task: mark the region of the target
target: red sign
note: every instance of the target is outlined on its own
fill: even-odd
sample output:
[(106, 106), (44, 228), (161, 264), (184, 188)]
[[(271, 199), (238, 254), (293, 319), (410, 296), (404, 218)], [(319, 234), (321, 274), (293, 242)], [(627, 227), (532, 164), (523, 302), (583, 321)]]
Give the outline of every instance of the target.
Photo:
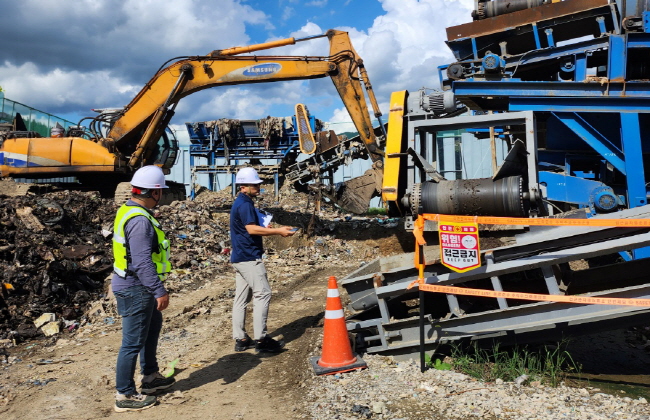
[(472, 223), (440, 222), (438, 228), (442, 264), (456, 272), (465, 272), (480, 267), (480, 254), (478, 230), (478, 223)]

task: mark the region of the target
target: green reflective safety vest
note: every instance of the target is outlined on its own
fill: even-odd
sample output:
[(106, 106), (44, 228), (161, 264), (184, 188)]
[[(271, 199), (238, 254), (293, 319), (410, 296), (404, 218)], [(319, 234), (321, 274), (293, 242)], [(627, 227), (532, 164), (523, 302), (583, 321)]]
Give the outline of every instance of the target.
[(171, 264), (169, 261), (170, 245), (163, 232), (160, 227), (160, 223), (146, 210), (139, 206), (129, 206), (125, 204), (120, 207), (116, 215), (112, 242), (113, 246), (114, 268), (115, 273), (122, 277), (133, 273), (127, 273), (128, 266), (126, 240), (124, 229), (127, 222), (132, 218), (138, 216), (146, 216), (152, 224), (156, 233), (158, 245), (158, 251), (152, 253), (152, 260), (155, 264), (158, 275), (161, 281), (165, 280), (166, 276), (171, 270)]

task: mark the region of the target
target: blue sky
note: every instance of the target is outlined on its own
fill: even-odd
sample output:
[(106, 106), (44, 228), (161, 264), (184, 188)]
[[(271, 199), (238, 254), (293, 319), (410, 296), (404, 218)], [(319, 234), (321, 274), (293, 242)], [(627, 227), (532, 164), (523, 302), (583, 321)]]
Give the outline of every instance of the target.
[[(0, 30), (3, 42), (0, 46), (0, 83), (7, 98), (76, 121), (83, 117), (96, 115), (90, 109), (119, 107), (127, 105), (164, 62), (176, 56), (204, 55), (215, 49), (254, 44), (289, 37), (299, 38), (321, 34), (330, 28), (347, 31), (356, 50), (364, 61), (382, 112), (386, 115), (391, 92), (401, 90), (414, 91), (422, 87), (439, 88), (437, 66), (453, 62), (453, 56), (445, 44), (445, 28), (470, 21), (474, 0), (173, 0), (0, 0), (4, 18)], [(291, 116), (296, 102), (304, 103), (315, 117), (330, 123), (329, 128), (338, 132), (351, 131), (350, 119), (330, 79), (309, 80), (217, 87), (194, 94), (181, 100), (171, 121), (181, 139), (186, 135), (184, 123), (222, 118), (256, 119), (268, 116)], [(259, 53), (273, 55), (304, 55), (327, 56), (328, 50), (327, 39), (320, 39)]]
[[(374, 0), (351, 0), (339, 1), (325, 0), (303, 1), (280, 0), (276, 1), (250, 1), (244, 2), (252, 7), (263, 11), (268, 15), (273, 17), (272, 21), (279, 31), (303, 26), (307, 20), (327, 29), (345, 26), (356, 28), (371, 28), (374, 19), (384, 13), (381, 2)], [(261, 40), (268, 34), (253, 29), (252, 36)]]

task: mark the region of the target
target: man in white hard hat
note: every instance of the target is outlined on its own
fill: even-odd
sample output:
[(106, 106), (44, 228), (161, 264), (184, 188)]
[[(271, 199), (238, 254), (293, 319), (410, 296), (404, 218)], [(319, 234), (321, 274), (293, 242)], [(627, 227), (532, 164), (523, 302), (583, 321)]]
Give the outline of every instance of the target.
[[(132, 197), (118, 211), (115, 219), (113, 239), (114, 271), (112, 278), (112, 289), (117, 301), (117, 309), (122, 318), (122, 343), (118, 354), (116, 370), (116, 399), (114, 408), (116, 412), (138, 411), (152, 407), (156, 402), (156, 397), (150, 394), (169, 387), (175, 382), (174, 378), (167, 378), (160, 374), (156, 356), (158, 341), (163, 322), (162, 311), (168, 307), (169, 297), (163, 282), (171, 267), (169, 260), (169, 244), (159, 223), (154, 217), (152, 210), (160, 201), (163, 189), (167, 187), (162, 169), (156, 166), (144, 166), (136, 171), (131, 181)], [(141, 393), (137, 392), (134, 377), (138, 355), (140, 355)]]
[[(244, 167), (237, 172), (235, 180), (239, 193), (234, 202), (231, 210), (230, 227), (230, 233), (232, 245), (231, 260), (236, 273), (235, 277), (236, 287), (232, 313), (233, 337), (235, 341), (235, 351), (244, 351), (254, 346), (256, 352), (279, 353), (284, 346), (284, 342), (275, 340), (267, 335), (267, 320), (271, 294), (271, 289), (268, 281), (266, 269), (262, 259), (264, 251), (262, 236), (280, 235), (284, 237), (292, 236), (296, 231), (290, 227), (263, 227), (252, 199), (260, 194), (260, 184), (263, 182), (254, 168)], [(253, 318), (254, 340), (247, 334), (245, 328), (246, 312), (247, 304), (253, 300)]]

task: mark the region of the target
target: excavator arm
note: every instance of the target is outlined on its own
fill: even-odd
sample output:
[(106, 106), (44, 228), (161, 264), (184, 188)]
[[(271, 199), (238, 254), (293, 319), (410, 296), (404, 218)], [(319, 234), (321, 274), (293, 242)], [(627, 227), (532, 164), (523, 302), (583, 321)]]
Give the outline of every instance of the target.
[[(373, 91), (362, 61), (354, 49), (346, 32), (330, 30), (326, 34), (302, 39), (291, 38), (254, 45), (213, 51), (207, 55), (181, 58), (168, 65), (163, 66), (126, 107), (93, 120), (89, 131), (93, 133), (90, 138), (76, 137), (50, 138), (15, 138), (6, 140), (0, 146), (0, 175), (30, 178), (65, 177), (75, 176), (91, 184), (103, 183), (105, 188), (110, 188), (109, 184), (127, 180), (130, 174), (142, 165), (157, 164), (167, 171), (175, 160), (166, 156), (159, 142), (181, 99), (196, 92), (217, 86), (330, 77), (348, 111), (373, 163), (374, 179), (378, 181), (376, 187), (364, 182), (362, 197), (373, 196), (380, 192), (383, 155), (373, 128), (366, 100), (368, 96), (376, 118), (381, 116)], [(288, 45), (326, 36), (330, 44), (329, 56), (298, 56), (246, 55), (242, 54)], [(95, 128), (96, 121), (109, 126), (106, 136)], [(353, 201), (362, 204), (370, 198), (353, 197)], [(349, 193), (356, 191), (355, 187), (347, 189)]]
[(177, 61), (159, 71), (151, 80), (125, 108), (108, 133), (107, 140), (125, 155), (129, 156), (128, 167), (135, 168), (147, 163), (154, 146), (173, 114), (175, 107), (181, 99), (196, 92), (216, 86), (330, 77), (336, 88), (366, 146), (373, 162), (382, 160), (382, 154), (373, 130), (364, 92), (365, 87), (376, 117), (381, 115), (362, 61), (352, 46), (346, 32), (331, 30), (326, 33), (330, 43), (330, 55), (326, 57), (312, 56), (247, 56), (238, 54), (292, 44), (316, 37), (297, 40), (293, 38), (255, 45), (214, 51), (207, 56), (191, 57)]

